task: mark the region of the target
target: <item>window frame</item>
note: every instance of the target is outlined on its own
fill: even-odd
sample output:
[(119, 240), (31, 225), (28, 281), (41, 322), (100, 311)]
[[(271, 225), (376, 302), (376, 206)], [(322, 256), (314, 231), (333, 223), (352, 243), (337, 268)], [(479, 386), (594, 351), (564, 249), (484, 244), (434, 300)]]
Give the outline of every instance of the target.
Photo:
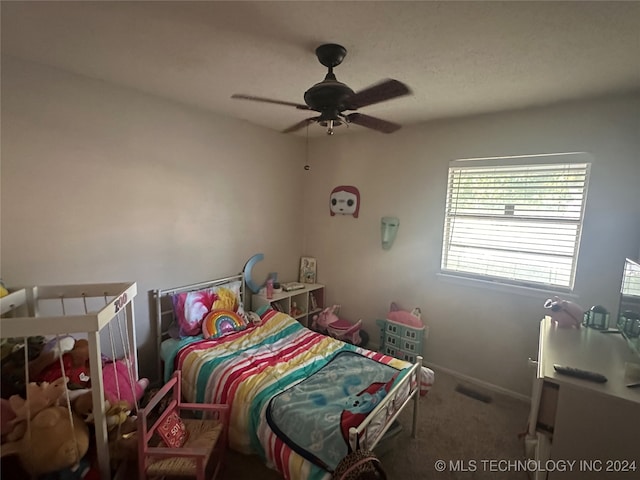
[[(568, 152), (563, 153), (474, 158), (466, 158), (450, 161), (447, 171), (447, 183), (444, 212), (442, 246), (439, 275), (446, 277), (465, 279), (477, 282), (481, 284), (502, 285), (509, 287), (522, 287), (528, 290), (573, 292), (575, 285), (577, 269), (580, 255), (580, 247), (584, 223), (593, 158), (586, 152)], [(578, 220), (573, 222), (576, 226), (573, 253), (570, 258), (572, 262), (568, 285), (563, 285), (537, 281), (529, 279), (517, 279), (504, 276), (465, 271), (447, 268), (448, 255), (450, 254), (451, 238), (456, 215), (450, 212), (452, 205), (452, 198), (455, 192), (452, 186), (452, 169), (463, 167), (509, 167), (551, 165), (556, 164), (584, 164), (584, 180), (582, 198)], [(570, 220), (563, 222), (559, 220), (555, 224), (571, 224)], [(523, 255), (527, 254), (527, 250), (522, 250)], [(493, 218), (498, 221), (499, 216)]]

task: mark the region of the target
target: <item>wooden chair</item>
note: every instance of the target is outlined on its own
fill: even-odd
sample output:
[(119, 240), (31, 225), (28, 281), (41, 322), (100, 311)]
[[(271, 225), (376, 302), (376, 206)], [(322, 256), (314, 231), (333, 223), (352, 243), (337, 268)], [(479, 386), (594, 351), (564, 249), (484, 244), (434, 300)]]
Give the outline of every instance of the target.
[[(138, 411), (139, 456), (138, 460), (139, 478), (146, 479), (151, 477), (172, 476), (194, 477), (198, 480), (215, 479), (219, 476), (226, 451), (229, 419), (229, 405), (182, 403), (181, 398), (181, 374), (177, 370), (172, 377), (153, 397), (145, 408)], [(188, 433), (188, 438), (182, 447), (177, 448), (167, 447), (157, 434), (157, 430), (173, 412), (177, 412), (184, 424)], [(185, 417), (183, 411), (198, 411), (203, 413), (203, 419)], [(170, 401), (164, 410), (157, 416), (158, 405), (165, 398)]]

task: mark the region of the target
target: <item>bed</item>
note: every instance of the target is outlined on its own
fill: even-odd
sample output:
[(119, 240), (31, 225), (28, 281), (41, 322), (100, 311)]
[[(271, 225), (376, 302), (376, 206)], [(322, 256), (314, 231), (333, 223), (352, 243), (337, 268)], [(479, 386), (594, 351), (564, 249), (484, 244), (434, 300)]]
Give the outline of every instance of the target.
[(117, 338), (118, 346), (127, 354), (133, 365), (132, 371), (138, 375), (133, 300), (137, 293), (137, 287), (135, 283), (109, 283), (74, 285), (35, 286), (19, 289), (0, 299), (0, 336), (4, 338), (72, 334), (80, 334), (88, 340), (90, 356), (89, 360), (92, 379), (92, 398), (95, 428), (95, 445), (101, 479), (111, 479), (106, 420), (103, 414), (105, 410), (104, 389), (102, 378), (101, 344), (107, 340), (100, 334), (112, 333), (111, 329), (126, 333), (125, 338)]
[(285, 313), (262, 307), (254, 314), (260, 318), (257, 322), (214, 338), (206, 338), (202, 335), (169, 336), (169, 325), (175, 321), (175, 295), (183, 295), (240, 282), (243, 286), (239, 295), (244, 295), (244, 281), (240, 275), (154, 292), (157, 314), (159, 371), (166, 381), (177, 368), (181, 371), (183, 396), (190, 402), (230, 404), (230, 447), (239, 452), (260, 455), (268, 466), (277, 470), (287, 479), (302, 480), (329, 479), (338, 462), (350, 451), (360, 448), (373, 449), (405, 406), (413, 400), (413, 419), (412, 436), (416, 437), (420, 386), (431, 381), (433, 372), (423, 369), (421, 357), (413, 364), (336, 340), (308, 329)]

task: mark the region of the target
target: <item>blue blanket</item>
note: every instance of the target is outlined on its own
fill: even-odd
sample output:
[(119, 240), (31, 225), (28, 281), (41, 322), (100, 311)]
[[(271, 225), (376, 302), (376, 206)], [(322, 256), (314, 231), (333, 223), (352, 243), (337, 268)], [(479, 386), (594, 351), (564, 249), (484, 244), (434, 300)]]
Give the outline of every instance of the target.
[(311, 376), (301, 382), (273, 397), (268, 406), (266, 415), (269, 425), (288, 446), (305, 458), (328, 471), (333, 471), (341, 459), (349, 453), (348, 432), (350, 427), (359, 425), (362, 421), (380, 402), (388, 393), (400, 371), (390, 366), (379, 363), (357, 353), (349, 351), (343, 351), (336, 354), (331, 361)]

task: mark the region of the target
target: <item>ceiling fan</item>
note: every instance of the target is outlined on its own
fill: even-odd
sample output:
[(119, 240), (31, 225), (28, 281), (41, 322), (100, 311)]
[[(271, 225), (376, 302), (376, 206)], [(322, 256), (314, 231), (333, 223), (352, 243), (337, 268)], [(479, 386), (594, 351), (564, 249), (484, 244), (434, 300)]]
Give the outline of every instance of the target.
[(355, 92), (345, 84), (338, 81), (333, 72), (333, 68), (341, 64), (347, 52), (343, 46), (335, 44), (325, 44), (318, 47), (315, 52), (320, 63), (329, 69), (323, 81), (314, 85), (305, 92), (304, 97), (305, 104), (301, 104), (242, 94), (233, 94), (232, 98), (270, 103), (294, 107), (300, 110), (310, 110), (318, 112), (320, 115), (308, 118), (299, 122), (284, 130), (283, 133), (294, 132), (314, 122), (327, 127), (327, 135), (333, 135), (335, 126), (352, 123), (384, 133), (392, 133), (401, 128), (401, 125), (357, 112), (349, 113), (345, 112), (410, 94), (410, 89), (403, 83), (393, 79), (387, 79), (358, 92)]

